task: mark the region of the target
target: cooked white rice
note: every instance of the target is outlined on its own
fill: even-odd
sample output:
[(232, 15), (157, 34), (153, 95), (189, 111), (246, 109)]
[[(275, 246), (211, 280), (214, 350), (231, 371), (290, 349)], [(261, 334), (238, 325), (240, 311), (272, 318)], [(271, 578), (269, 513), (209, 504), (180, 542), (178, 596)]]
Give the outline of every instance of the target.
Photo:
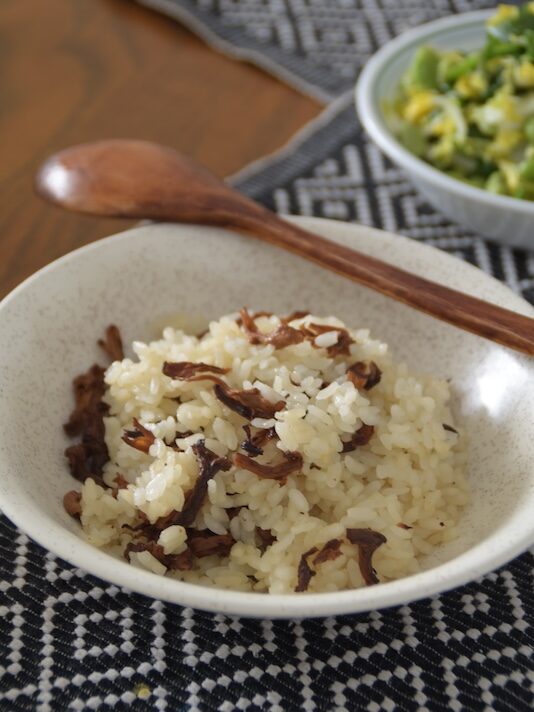
[[(449, 407), (449, 383), (426, 375), (414, 374), (390, 356), (387, 345), (371, 338), (367, 329), (351, 330), (350, 356), (328, 357), (327, 348), (336, 342), (336, 332), (328, 332), (308, 341), (276, 350), (272, 345), (252, 345), (233, 314), (212, 323), (202, 339), (171, 328), (164, 329), (162, 339), (149, 344), (133, 342), (136, 358), (113, 362), (105, 374), (110, 415), (105, 419), (106, 441), (111, 458), (103, 477), (110, 487), (119, 472), (131, 483), (115, 495), (88, 479), (82, 487), (82, 525), (89, 543), (121, 554), (133, 535), (128, 527), (180, 510), (198, 475), (198, 463), (191, 446), (200, 439), (217, 455), (230, 457), (244, 439), (243, 425), (248, 422), (215, 398), (213, 383), (174, 380), (162, 374), (162, 362), (203, 362), (232, 370), (222, 378), (234, 389), (258, 388), (269, 401), (285, 400), (286, 406), (271, 419), (254, 419), (251, 424), (259, 429), (274, 426), (279, 440), (271, 442), (264, 453), (268, 461), (281, 461), (281, 451), (300, 451), (304, 462), (301, 472), (287, 476), (286, 484), (234, 467), (209, 481), (208, 494), (193, 526), (220, 534), (230, 533), (236, 541), (228, 557), (194, 558), (192, 571), (169, 571), (148, 551), (130, 554), (132, 564), (190, 582), (238, 590), (278, 593), (294, 592), (302, 554), (335, 538), (343, 539), (339, 558), (319, 564), (308, 591), (331, 591), (365, 586), (358, 563), (358, 547), (346, 541), (346, 528), (370, 528), (388, 539), (374, 554), (373, 565), (381, 582), (416, 573), (425, 554), (457, 536), (456, 524), (469, 495), (463, 473), (465, 461), (463, 436), (442, 427), (455, 425)], [(373, 360), (383, 373), (380, 382), (369, 390), (359, 390), (345, 377), (348, 364)], [(157, 437), (146, 455), (120, 439), (134, 417)], [(167, 555), (185, 551), (187, 532), (175, 524), (162, 531), (159, 540)], [(370, 442), (348, 454), (341, 453), (342, 445), (362, 424), (375, 426)], [(338, 319), (309, 316), (290, 322), (294, 326), (311, 323), (345, 327)], [(257, 544), (256, 528), (270, 531), (276, 540), (263, 553)], [(256, 319), (261, 332), (271, 333), (281, 322), (274, 316)], [(230, 519), (226, 510), (241, 506), (237, 515)], [(174, 441), (183, 451), (167, 446)], [(187, 430), (196, 434), (181, 438)]]

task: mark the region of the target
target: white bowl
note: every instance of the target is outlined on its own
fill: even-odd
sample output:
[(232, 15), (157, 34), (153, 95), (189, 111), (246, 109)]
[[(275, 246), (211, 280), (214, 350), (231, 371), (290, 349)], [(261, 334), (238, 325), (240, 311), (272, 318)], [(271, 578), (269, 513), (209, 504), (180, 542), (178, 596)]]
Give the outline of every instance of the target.
[[(274, 247), (220, 229), (169, 225), (153, 225), (132, 230), (82, 248), (54, 262), (20, 285), (0, 304), (0, 506), (11, 519), (32, 538), (62, 558), (106, 580), (144, 594), (184, 605), (245, 616), (280, 617), (322, 616), (369, 610), (406, 602), (462, 584), (506, 562), (534, 542), (534, 422), (534, 360), (443, 324)], [(66, 514), (61, 503), (64, 492), (78, 485), (68, 473), (63, 454), (67, 442), (61, 427), (72, 407), (71, 379), (100, 357), (95, 342), (109, 322), (118, 323), (126, 342), (155, 337), (164, 323), (180, 313), (212, 319), (244, 305), (284, 313), (303, 307), (324, 315), (335, 314), (353, 326), (369, 325), (376, 336), (389, 343), (394, 353), (413, 367), (452, 379), (457, 417), (470, 436), (468, 476), (472, 490), (472, 502), (461, 521), (461, 538), (424, 563), (428, 570), (402, 580), (357, 590), (323, 594), (279, 595), (240, 593), (191, 585), (140, 570), (85, 543), (78, 524)], [(471, 266), (434, 249), (366, 227), (301, 217), (296, 222), (333, 240), (388, 259), (402, 267), (532, 316), (534, 309), (505, 287)]]
[(534, 249), (534, 202), (496, 195), (453, 178), (434, 168), (408, 151), (395, 137), (388, 126), (382, 110), (382, 101), (393, 96), (397, 91), (401, 77), (410, 64), (416, 50), (419, 46), (428, 44), (442, 50), (460, 49), (469, 51), (482, 47), (485, 37), (484, 22), (495, 10), (456, 15), (428, 23), (406, 32), (380, 49), (366, 65), (360, 76), (356, 89), (356, 106), (362, 124), (370, 136), (387, 156), (404, 170), (416, 186), (435, 207), (456, 222), (464, 225), (484, 237), (493, 239), (503, 244), (530, 249)]

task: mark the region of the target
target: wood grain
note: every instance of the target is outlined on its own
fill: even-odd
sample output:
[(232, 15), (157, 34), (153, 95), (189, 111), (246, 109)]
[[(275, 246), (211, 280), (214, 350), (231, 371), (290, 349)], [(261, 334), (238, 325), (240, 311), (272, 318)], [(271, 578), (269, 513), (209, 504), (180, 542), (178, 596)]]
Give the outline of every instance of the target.
[(36, 169), (48, 155), (64, 147), (84, 141), (113, 137), (141, 138), (165, 143), (202, 161), (221, 177), (284, 144), (293, 133), (321, 110), (319, 105), (251, 66), (231, 60), (211, 50), (175, 22), (125, 0), (2, 0), (0, 6), (1, 96), (0, 129), (2, 157), (0, 164), (0, 236), (3, 258), (0, 264), (0, 297), (32, 272), (57, 257), (86, 243), (130, 226), (133, 221), (89, 218), (65, 213), (45, 204), (33, 194), (32, 183)]

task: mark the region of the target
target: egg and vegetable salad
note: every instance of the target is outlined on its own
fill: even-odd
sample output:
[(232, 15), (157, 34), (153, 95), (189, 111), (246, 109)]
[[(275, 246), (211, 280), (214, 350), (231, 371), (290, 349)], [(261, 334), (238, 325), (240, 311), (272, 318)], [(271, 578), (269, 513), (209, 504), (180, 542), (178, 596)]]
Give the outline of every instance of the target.
[(414, 55), (411, 65), (402, 78), (397, 97), (385, 108), (388, 122), (401, 143), (414, 154), (453, 177), (493, 193), (534, 201), (534, 1), (521, 6), (499, 5), (494, 15), (486, 22), (486, 43), (481, 49), (469, 53), (458, 51), (440, 51), (429, 46), (421, 46)]

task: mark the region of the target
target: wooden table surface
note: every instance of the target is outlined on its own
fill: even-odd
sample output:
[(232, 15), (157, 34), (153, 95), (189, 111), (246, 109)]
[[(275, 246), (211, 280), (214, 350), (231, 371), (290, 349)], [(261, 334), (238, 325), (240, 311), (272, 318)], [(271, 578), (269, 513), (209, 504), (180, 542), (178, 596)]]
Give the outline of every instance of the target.
[(81, 142), (110, 137), (144, 138), (170, 145), (202, 161), (220, 176), (231, 174), (249, 162), (278, 148), (300, 127), (322, 110), (320, 105), (251, 66), (227, 58), (209, 48), (174, 21), (135, 4), (130, 0), (4, 0), (0, 1), (0, 45), (2, 56), (0, 130), (2, 145), (0, 168), (0, 238), (1, 242), (0, 297), (34, 271), (63, 254), (86, 243), (131, 226), (131, 221), (92, 218), (70, 214), (45, 204), (33, 194), (32, 183), (36, 169), (48, 155), (64, 147)]

